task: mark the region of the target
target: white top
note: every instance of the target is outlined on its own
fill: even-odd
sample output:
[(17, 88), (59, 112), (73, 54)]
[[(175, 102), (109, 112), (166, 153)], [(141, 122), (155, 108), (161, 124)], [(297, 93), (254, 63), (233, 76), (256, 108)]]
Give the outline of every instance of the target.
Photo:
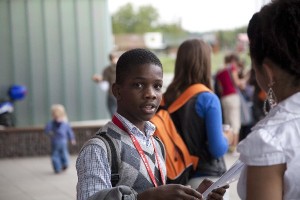
[[(300, 165), (300, 91), (280, 103), (270, 111), (268, 115), (254, 126), (251, 133), (249, 134), (247, 138), (239, 143), (237, 150), (240, 154), (240, 160), (244, 162), (246, 165), (257, 166), (267, 166), (286, 163), (287, 167), (284, 176), (284, 199), (289, 200), (300, 199), (300, 171), (299, 173)], [(241, 199), (246, 199), (246, 168), (241, 174), (237, 187), (238, 193)]]

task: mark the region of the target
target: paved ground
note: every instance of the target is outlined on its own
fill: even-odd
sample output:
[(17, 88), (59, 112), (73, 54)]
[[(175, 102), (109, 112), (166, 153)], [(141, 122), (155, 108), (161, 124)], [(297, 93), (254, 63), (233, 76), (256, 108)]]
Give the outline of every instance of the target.
[(76, 190), (75, 188), (77, 179), (76, 174), (75, 166), (74, 166), (76, 157), (72, 155), (71, 162), (71, 167), (65, 172), (61, 174), (55, 174), (53, 173), (50, 161), (50, 157), (20, 158), (18, 159), (0, 159), (0, 200), (72, 200), (76, 199)]
[[(71, 156), (71, 165), (68, 170), (60, 174), (54, 174), (51, 166), (50, 157), (19, 158), (17, 159), (0, 159), (0, 200), (76, 200), (76, 188), (77, 178), (75, 166), (76, 156)], [(238, 200), (236, 192), (236, 183), (232, 183), (229, 192), (230, 200)], [(228, 168), (237, 158), (230, 155), (226, 155), (226, 161)]]

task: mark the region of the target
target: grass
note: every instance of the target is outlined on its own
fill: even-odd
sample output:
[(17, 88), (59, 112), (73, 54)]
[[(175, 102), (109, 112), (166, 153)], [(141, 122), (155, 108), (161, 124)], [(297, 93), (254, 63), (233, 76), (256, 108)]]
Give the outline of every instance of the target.
[(163, 56), (159, 57), (159, 58), (162, 64), (164, 73), (173, 73), (174, 71), (175, 62), (175, 58), (168, 56)]
[[(175, 57), (165, 56), (160, 56), (159, 59), (161, 60), (163, 67), (164, 73), (174, 73), (175, 59)], [(211, 62), (212, 60), (212, 74), (216, 73), (217, 70), (223, 65), (224, 57), (226, 53), (221, 51), (220, 52), (213, 54), (212, 55)], [(245, 60), (245, 64), (248, 68), (250, 65), (250, 60), (249, 56), (245, 53), (239, 55), (242, 60)]]

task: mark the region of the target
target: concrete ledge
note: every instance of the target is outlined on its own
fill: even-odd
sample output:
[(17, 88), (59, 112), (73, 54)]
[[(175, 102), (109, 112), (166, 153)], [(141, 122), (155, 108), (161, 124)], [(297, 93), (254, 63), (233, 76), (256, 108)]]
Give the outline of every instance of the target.
[[(44, 133), (44, 127), (35, 127), (13, 128), (8, 128), (0, 130), (0, 158), (26, 157), (50, 155), (50, 140)], [(94, 123), (71, 123), (76, 139), (76, 145), (69, 145), (70, 154), (77, 154), (80, 150), (84, 143), (86, 141), (93, 136), (98, 129), (102, 127), (104, 123), (98, 124)]]

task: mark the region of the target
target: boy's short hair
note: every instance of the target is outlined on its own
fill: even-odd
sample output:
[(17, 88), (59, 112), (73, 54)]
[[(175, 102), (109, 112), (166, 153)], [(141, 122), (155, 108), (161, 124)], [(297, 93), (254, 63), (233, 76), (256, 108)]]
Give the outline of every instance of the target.
[(116, 67), (116, 83), (119, 84), (123, 83), (126, 77), (126, 75), (130, 73), (135, 67), (146, 64), (154, 64), (162, 68), (162, 65), (160, 61), (156, 55), (150, 51), (146, 49), (138, 48), (130, 50), (122, 54), (118, 60)]

